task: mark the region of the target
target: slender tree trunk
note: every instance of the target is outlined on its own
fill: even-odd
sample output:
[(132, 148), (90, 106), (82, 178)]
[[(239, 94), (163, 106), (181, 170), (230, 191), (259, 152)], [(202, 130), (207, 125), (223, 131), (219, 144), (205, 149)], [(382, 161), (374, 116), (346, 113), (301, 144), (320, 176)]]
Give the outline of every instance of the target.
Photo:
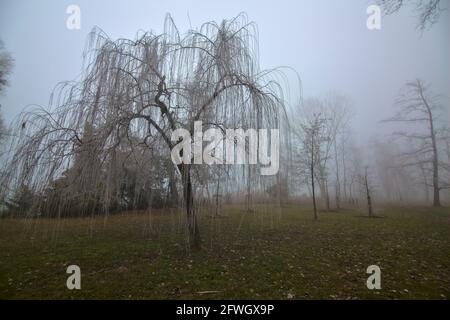
[(277, 187), (277, 191), (276, 189), (277, 195), (277, 204), (278, 208), (280, 208), (282, 207), (281, 192), (281, 181), (279, 171), (276, 175)]
[(433, 189), (434, 193), (433, 198), (433, 206), (437, 207), (441, 207), (440, 198), (439, 177), (438, 169), (439, 171), (438, 155), (436, 139), (436, 136), (434, 130), (434, 125), (432, 116), (430, 111), (430, 127), (432, 144), (433, 154)]
[(318, 219), (317, 212), (316, 199), (315, 194), (315, 190), (314, 171), (314, 140), (312, 135), (312, 139), (311, 164), (311, 179), (312, 195), (313, 201), (314, 219), (316, 220)]
[(342, 159), (343, 177), (343, 185), (344, 197), (344, 201), (348, 201), (347, 184), (347, 173), (345, 159), (346, 161), (345, 154), (345, 139), (342, 143)]
[(335, 189), (336, 194), (335, 195), (336, 209), (339, 210), (340, 208), (340, 186), (338, 182), (337, 182), (335, 187), (336, 191)]
[(336, 144), (337, 142), (335, 140), (334, 146), (335, 156), (336, 174), (336, 178), (335, 195), (336, 209), (340, 210), (340, 183), (339, 166), (339, 162), (337, 148)]
[(351, 177), (351, 179), (349, 183), (349, 195), (348, 202), (352, 204), (353, 205), (354, 205), (353, 200), (353, 185), (354, 181), (352, 180), (355, 178)]
[(330, 211), (331, 207), (330, 209), (330, 200), (328, 184), (328, 180), (326, 178), (324, 183), (325, 189), (325, 196), (327, 211)]
[(216, 196), (215, 211), (215, 217), (218, 217), (219, 215), (219, 200), (220, 182), (220, 177), (221, 179), (220, 171), (218, 177), (217, 182), (216, 193), (215, 198)]
[[(436, 139), (433, 129), (432, 128), (432, 134), (433, 156), (433, 189), (434, 193), (433, 200), (433, 206), (437, 207), (441, 207), (440, 198), (439, 178), (439, 174), (438, 172), (439, 168), (438, 163), (438, 154), (437, 150)], [(433, 123), (431, 120), (431, 127), (433, 128)]]
[(316, 220), (318, 219), (317, 212), (316, 199), (315, 194), (315, 190), (314, 173), (314, 169), (312, 164), (311, 166), (311, 176), (312, 194), (313, 201), (314, 219)]
[(370, 191), (368, 179), (367, 175), (367, 171), (364, 178), (366, 192), (367, 202), (368, 206), (369, 218), (372, 218), (373, 216), (372, 204)]
[(177, 166), (178, 167), (182, 176), (183, 186), (183, 193), (186, 211), (187, 217), (187, 222), (189, 238), (189, 242), (191, 249), (198, 250), (200, 249), (201, 240), (198, 226), (197, 221), (196, 212), (194, 206), (194, 198), (191, 179), (190, 172), (190, 165), (186, 164), (182, 164)]

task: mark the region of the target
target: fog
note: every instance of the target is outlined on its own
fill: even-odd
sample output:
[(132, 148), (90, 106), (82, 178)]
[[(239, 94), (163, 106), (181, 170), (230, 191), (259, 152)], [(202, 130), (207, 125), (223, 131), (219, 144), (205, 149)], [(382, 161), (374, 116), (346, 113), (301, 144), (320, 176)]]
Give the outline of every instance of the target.
[[(270, 1), (187, 2), (183, 1), (152, 2), (146, 1), (117, 2), (101, 1), (77, 1), (81, 16), (80, 29), (69, 29), (66, 24), (70, 12), (66, 12), (71, 2), (52, 2), (2, 1), (0, 15), (0, 38), (15, 62), (8, 86), (0, 96), (3, 117), (9, 125), (26, 106), (37, 105), (50, 109), (49, 100), (58, 82), (74, 80), (73, 84), (96, 85), (118, 99), (106, 102), (105, 108), (121, 107), (115, 104), (124, 95), (102, 81), (106, 75), (96, 78), (94, 70), (87, 81), (85, 72), (96, 61), (83, 56), (93, 31), (95, 36), (104, 31), (112, 45), (128, 47), (118, 39), (137, 39), (150, 30), (154, 34), (171, 33), (171, 20), (165, 20), (170, 13), (175, 27), (182, 37), (192, 30), (199, 31), (204, 22), (229, 20), (239, 16), (239, 21), (252, 21), (250, 36), (258, 39), (259, 48), (248, 47), (252, 60), (238, 52), (225, 63), (237, 63), (244, 73), (254, 69), (273, 70), (278, 67), (283, 73), (272, 73), (281, 86), (274, 96), (284, 97), (290, 126), (282, 135), (286, 140), (282, 148), (290, 145), (286, 141), (293, 137), (293, 150), (300, 158), (289, 159), (286, 151), (281, 151), (280, 177), (285, 177), (292, 194), (311, 195), (308, 174), (309, 153), (318, 153), (317, 171), (313, 174), (319, 185), (322, 200), (330, 210), (330, 193), (334, 192), (338, 200), (341, 184), (345, 193), (351, 193), (353, 181), (358, 183), (361, 199), (369, 178), (378, 197), (388, 201), (418, 200), (431, 201), (432, 172), (436, 172), (433, 163), (442, 168), (440, 176), (433, 185), (440, 190), (446, 202), (448, 197), (448, 132), (443, 129), (449, 123), (449, 14), (444, 10), (437, 21), (423, 30), (417, 29), (418, 13), (409, 5), (392, 14), (381, 17), (380, 30), (370, 30), (367, 25), (369, 1), (279, 1), (275, 7)], [(400, 91), (410, 88), (408, 100), (426, 91), (426, 97), (433, 108), (433, 123), (418, 123), (409, 119), (386, 123), (381, 121), (396, 115)], [(33, 158), (43, 140), (39, 140), (39, 130), (51, 137), (50, 125), (39, 122), (37, 132), (30, 132), (30, 141), (16, 141), (14, 159)], [(394, 140), (392, 133), (407, 130), (407, 122), (416, 134), (427, 134), (427, 127), (434, 125), (439, 130), (436, 153), (430, 150), (434, 137), (427, 136), (425, 155), (423, 142), (402, 133), (404, 139)], [(63, 111), (78, 121), (67, 124), (81, 136), (89, 133), (88, 127), (78, 127), (85, 121), (82, 108), (98, 113), (88, 103), (79, 105), (79, 114)], [(45, 187), (45, 177), (50, 183), (59, 177), (63, 163), (70, 163), (70, 158), (60, 162), (51, 158), (56, 167), (35, 175), (41, 188)], [(97, 61), (101, 70), (132, 91), (131, 86), (123, 77), (114, 74), (110, 66)], [(261, 100), (271, 110), (266, 121), (273, 124), (278, 117), (273, 109), (278, 104), (262, 94)], [(217, 107), (234, 108), (244, 92), (234, 92)], [(197, 59), (175, 56), (166, 71), (173, 77), (173, 70), (184, 70), (182, 59)], [(12, 130), (12, 136), (22, 139), (21, 131), (34, 113), (24, 116)], [(251, 170), (242, 175), (236, 168), (235, 182), (243, 188), (252, 175)], [(248, 126), (260, 116), (245, 111), (243, 106), (237, 109)], [(268, 192), (267, 187), (275, 183), (280, 188), (281, 178), (258, 187), (260, 191)], [(309, 134), (327, 142), (308, 146)], [(225, 111), (221, 116), (216, 109), (210, 116), (235, 118)], [(189, 124), (184, 114), (178, 113), (178, 124)], [(414, 154), (414, 164), (408, 158), (400, 159), (401, 154)], [(142, 124), (135, 133), (141, 137), (147, 124)], [(4, 172), (12, 177), (16, 169), (9, 167)], [(345, 198), (352, 203), (354, 195), (345, 194)], [(54, 141), (69, 139), (72, 144), (73, 138), (63, 136)], [(36, 144), (34, 150), (28, 150), (31, 141)], [(18, 167), (17, 161), (12, 160), (9, 165)], [(177, 86), (179, 80), (171, 79), (172, 85)], [(107, 57), (114, 56), (115, 52), (106, 52)], [(192, 84), (187, 84), (185, 90), (192, 90)], [(443, 9), (449, 3), (442, 0)], [(67, 121), (62, 116), (60, 126)], [(152, 76), (144, 72), (140, 77)], [(301, 174), (290, 175), (291, 170)], [(434, 162), (432, 154), (439, 156)], [(316, 117), (318, 111), (324, 118)], [(163, 111), (160, 120), (165, 121)], [(59, 152), (65, 153), (65, 145)], [(176, 127), (172, 121), (171, 131)], [(426, 162), (426, 169), (420, 166)], [(403, 99), (403, 104), (411, 102)]]
[[(450, 20), (448, 13), (442, 14), (439, 21), (431, 28), (422, 33), (416, 30), (416, 15), (412, 10), (406, 9), (381, 19), (381, 30), (368, 30), (366, 26), (366, 9), (371, 1), (276, 1), (238, 1), (232, 0), (224, 2), (210, 1), (130, 1), (126, 3), (115, 1), (75, 1), (81, 10), (81, 30), (70, 30), (66, 29), (66, 7), (74, 1), (41, 1), (37, 2), (5, 0), (0, 3), (0, 38), (16, 62), (10, 80), (10, 85), (0, 97), (3, 113), (7, 123), (29, 104), (47, 105), (51, 91), (58, 82), (75, 79), (81, 70), (82, 54), (88, 34), (97, 25), (113, 39), (121, 37), (134, 38), (138, 30), (153, 30), (157, 33), (162, 31), (165, 14), (171, 13), (181, 33), (191, 28), (197, 28), (206, 21), (229, 19), (242, 12), (246, 12), (250, 21), (256, 22), (259, 31), (260, 61), (263, 70), (286, 65), (292, 68), (300, 75), (303, 98), (336, 91), (350, 96), (354, 103), (354, 130), (359, 140), (366, 141), (376, 136), (384, 136), (386, 130), (390, 130), (389, 126), (380, 125), (379, 121), (391, 114), (393, 101), (399, 90), (407, 80), (419, 78), (431, 83), (435, 92), (444, 95), (444, 103), (448, 105), (450, 84), (449, 71), (450, 41), (448, 35)], [(291, 101), (294, 105), (298, 95), (298, 85), (292, 72), (288, 72)], [(448, 112), (443, 116), (448, 120)]]

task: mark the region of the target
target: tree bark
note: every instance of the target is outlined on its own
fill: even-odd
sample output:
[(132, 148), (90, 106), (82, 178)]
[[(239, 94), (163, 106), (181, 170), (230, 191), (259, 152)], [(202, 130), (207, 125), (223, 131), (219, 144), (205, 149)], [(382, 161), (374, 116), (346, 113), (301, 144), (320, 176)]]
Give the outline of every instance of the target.
[(166, 202), (170, 208), (175, 208), (179, 206), (179, 202), (176, 177), (176, 170), (175, 166), (171, 163), (168, 163), (166, 167), (169, 174), (169, 191), (167, 195), (168, 199), (167, 198)]
[(194, 206), (194, 197), (192, 187), (191, 177), (190, 172), (190, 164), (179, 164), (178, 167), (182, 176), (183, 192), (184, 199), (187, 218), (188, 233), (189, 239), (190, 248), (195, 250), (199, 250), (201, 245), (201, 240), (197, 221), (196, 212)]

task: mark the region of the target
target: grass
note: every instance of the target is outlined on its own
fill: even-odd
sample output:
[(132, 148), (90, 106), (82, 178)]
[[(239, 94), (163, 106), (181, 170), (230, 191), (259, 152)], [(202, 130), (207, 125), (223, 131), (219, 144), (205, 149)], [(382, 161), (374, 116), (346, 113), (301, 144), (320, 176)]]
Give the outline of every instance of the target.
[[(356, 210), (341, 210), (337, 212), (320, 213), (318, 221), (313, 221), (311, 209), (294, 207), (260, 210), (254, 213), (245, 213), (234, 207), (227, 207), (222, 218), (212, 219), (206, 211), (199, 217), (204, 247), (200, 252), (189, 252), (185, 238), (184, 215), (175, 211), (153, 211), (152, 215), (134, 213), (94, 218), (21, 220), (17, 219), (0, 219), (0, 299), (329, 299), (448, 299), (450, 295), (450, 213), (448, 208), (435, 209), (422, 207), (387, 207), (377, 213), (383, 218), (369, 219)], [(66, 287), (66, 269), (71, 263), (81, 267), (81, 290), (70, 291)], [(374, 264), (380, 266), (382, 289), (371, 291), (366, 288), (366, 267)]]

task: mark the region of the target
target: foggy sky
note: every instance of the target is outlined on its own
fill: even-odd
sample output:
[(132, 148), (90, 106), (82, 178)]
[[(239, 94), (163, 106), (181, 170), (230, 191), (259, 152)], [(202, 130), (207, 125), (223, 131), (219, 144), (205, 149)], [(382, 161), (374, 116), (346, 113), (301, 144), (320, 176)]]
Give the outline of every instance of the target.
[[(47, 105), (52, 90), (58, 82), (75, 78), (81, 71), (82, 53), (88, 34), (94, 26), (98, 26), (113, 39), (120, 37), (134, 38), (138, 30), (162, 32), (165, 14), (171, 14), (181, 33), (211, 20), (219, 21), (234, 17), (241, 12), (246, 12), (250, 21), (255, 21), (259, 28), (260, 62), (263, 69), (285, 66), (293, 67), (300, 75), (304, 97), (325, 94), (330, 91), (337, 91), (348, 95), (353, 99), (355, 115), (353, 126), (357, 134), (364, 139), (383, 134), (379, 131), (386, 129), (378, 121), (392, 114), (392, 103), (399, 90), (407, 80), (419, 78), (432, 83), (435, 92), (444, 95), (443, 101), (448, 109), (450, 81), (449, 71), (450, 43), (450, 21), (448, 12), (442, 14), (440, 21), (422, 35), (415, 29), (416, 19), (414, 12), (408, 9), (382, 19), (382, 31), (369, 31), (366, 26), (366, 7), (376, 1), (362, 0), (245, 1), (241, 0), (211, 1), (99, 1), (50, 1), (0, 0), (0, 38), (15, 60), (15, 64), (9, 86), (0, 98), (3, 116), (8, 124), (25, 106), (32, 104)], [(67, 30), (66, 25), (66, 7), (72, 3), (81, 7), (81, 30)], [(294, 77), (289, 77), (291, 81), (291, 96), (296, 98), (298, 89)], [(444, 4), (448, 7), (449, 1), (444, 0)]]

